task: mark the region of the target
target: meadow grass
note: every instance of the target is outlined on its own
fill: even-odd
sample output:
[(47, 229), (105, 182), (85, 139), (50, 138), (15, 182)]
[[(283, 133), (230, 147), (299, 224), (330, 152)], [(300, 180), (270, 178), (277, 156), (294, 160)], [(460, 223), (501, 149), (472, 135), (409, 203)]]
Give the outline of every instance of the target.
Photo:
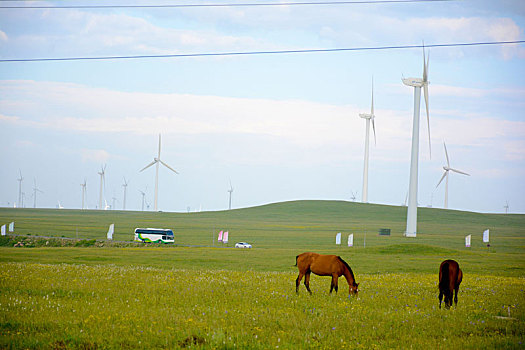
[[(301, 201), (230, 211), (183, 214), (171, 213), (26, 209), (0, 209), (0, 224), (15, 221), (15, 235), (0, 240), (0, 348), (70, 349), (135, 348), (348, 348), (523, 348), (525, 339), (525, 215), (498, 215), (420, 208), (417, 239), (407, 239), (402, 236), (406, 218), (406, 208), (333, 201)], [(313, 276), (311, 281), (312, 297), (302, 285), (299, 295), (295, 295), (295, 256), (305, 251), (340, 255), (350, 264), (360, 285), (360, 297), (348, 299), (345, 278), (340, 279), (339, 295), (328, 295), (330, 279)], [(458, 307), (450, 310), (438, 309), (437, 272), (439, 263), (448, 257), (457, 260), (464, 272)], [(115, 223), (115, 239), (130, 242), (134, 227), (166, 227), (175, 230), (176, 245), (165, 246), (137, 244), (125, 246), (104, 241), (109, 223)], [(336, 232), (354, 233), (354, 247), (335, 246)], [(70, 247), (62, 247), (55, 240), (37, 239), (33, 236), (66, 237), (84, 239)], [(227, 245), (218, 245), (215, 239), (219, 229), (229, 229), (231, 242)], [(17, 240), (40, 243), (38, 248), (12, 248)], [(244, 250), (231, 248), (237, 240), (253, 243), (254, 249)], [(481, 242), (481, 232), (491, 229), (491, 248)], [(464, 248), (464, 237), (473, 234), (472, 248)], [(379, 228), (391, 228), (392, 236), (378, 236)]]
[[(441, 348), (523, 348), (525, 330), (524, 279), (517, 277), (499, 277), (467, 274), (461, 288), (458, 306), (450, 310), (438, 309), (436, 278), (435, 274), (411, 273), (360, 274), (361, 290), (358, 298), (347, 298), (347, 287), (341, 283), (339, 294), (328, 295), (329, 279), (313, 276), (311, 281), (312, 295), (308, 295), (303, 285), (298, 296), (295, 292), (295, 273), (213, 270), (162, 269), (142, 267), (121, 267), (113, 265), (93, 265), (4, 263), (0, 277), (0, 347), (8, 349), (31, 348), (225, 348), (331, 348), (414, 348), (418, 349)], [(509, 309), (512, 320), (494, 317), (508, 317)]]

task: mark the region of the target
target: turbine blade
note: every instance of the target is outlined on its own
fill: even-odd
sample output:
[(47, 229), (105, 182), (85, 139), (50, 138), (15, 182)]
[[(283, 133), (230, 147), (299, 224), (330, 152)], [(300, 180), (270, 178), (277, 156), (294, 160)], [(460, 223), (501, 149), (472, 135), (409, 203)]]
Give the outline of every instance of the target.
[(446, 176), (447, 175), (447, 171), (446, 170), (443, 174), (443, 175), (440, 180), (436, 186), (436, 188), (437, 188)]
[(465, 175), (469, 176), (471, 175), (467, 173), (456, 169), (450, 168), (451, 171)]
[(159, 144), (158, 153), (158, 157), (160, 160), (161, 146), (161, 134), (159, 134)]
[(158, 161), (156, 160), (153, 161), (149, 164), (139, 171), (140, 172), (141, 172), (146, 169), (153, 165)]
[(448, 154), (445, 142), (444, 141), (444, 146), (447, 162), (447, 166), (450, 167), (449, 157)]
[(429, 143), (429, 147), (430, 159), (431, 157), (431, 143), (430, 130), (429, 111), (429, 103), (428, 88), (428, 84), (424, 84), (424, 94), (426, 109), (427, 117), (428, 135)]
[(173, 172), (177, 174), (179, 173), (164, 162), (163, 161), (159, 159), (160, 163), (165, 166), (169, 169), (173, 171)]
[(374, 92), (373, 85), (373, 77), (372, 79), (372, 92), (371, 107), (371, 114), (374, 115), (374, 95), (373, 90)]
[(376, 139), (376, 135), (375, 124), (374, 119), (375, 121), (375, 117), (372, 114), (372, 125), (374, 136), (374, 142), (375, 146), (377, 144)]

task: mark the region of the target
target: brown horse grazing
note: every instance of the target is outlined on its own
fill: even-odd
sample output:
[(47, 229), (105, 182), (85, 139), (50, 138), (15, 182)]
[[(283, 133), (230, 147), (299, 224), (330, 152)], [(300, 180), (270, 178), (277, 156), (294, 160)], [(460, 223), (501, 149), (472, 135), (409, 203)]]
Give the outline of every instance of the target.
[(453, 260), (446, 260), (441, 263), (439, 271), (439, 308), (441, 308), (441, 303), (444, 294), (445, 298), (445, 306), (448, 310), (452, 304), (453, 293), (455, 290), (454, 302), (456, 306), (458, 300), (457, 296), (460, 284), (462, 280), (463, 275), (458, 263)]
[(309, 285), (311, 271), (318, 276), (332, 276), (330, 291), (331, 294), (334, 288), (337, 294), (338, 288), (338, 280), (340, 276), (344, 275), (349, 285), (349, 294), (357, 296), (359, 283), (356, 283), (352, 270), (346, 262), (338, 256), (334, 255), (323, 255), (311, 252), (307, 252), (296, 256), (296, 265), (299, 271), (299, 274), (296, 280), (296, 292), (298, 293), (301, 280), (304, 275), (305, 279), (304, 283), (309, 293), (312, 294)]

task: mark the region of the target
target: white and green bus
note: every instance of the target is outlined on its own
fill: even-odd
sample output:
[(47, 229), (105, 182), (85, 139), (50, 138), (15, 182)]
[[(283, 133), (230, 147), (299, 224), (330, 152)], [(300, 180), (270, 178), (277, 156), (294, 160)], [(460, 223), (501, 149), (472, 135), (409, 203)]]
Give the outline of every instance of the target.
[(135, 228), (135, 241), (146, 243), (174, 243), (174, 232), (170, 229), (145, 228), (144, 228)]

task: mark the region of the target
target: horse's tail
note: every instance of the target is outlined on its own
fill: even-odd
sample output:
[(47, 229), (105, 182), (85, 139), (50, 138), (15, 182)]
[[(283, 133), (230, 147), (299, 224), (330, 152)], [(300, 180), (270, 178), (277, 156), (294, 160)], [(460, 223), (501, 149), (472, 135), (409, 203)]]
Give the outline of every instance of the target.
[(439, 289), (442, 290), (448, 290), (449, 288), (449, 264), (448, 262), (444, 262), (441, 266), (440, 274)]
[(296, 262), (294, 266), (297, 266), (297, 262), (299, 255), (297, 255), (296, 258)]

